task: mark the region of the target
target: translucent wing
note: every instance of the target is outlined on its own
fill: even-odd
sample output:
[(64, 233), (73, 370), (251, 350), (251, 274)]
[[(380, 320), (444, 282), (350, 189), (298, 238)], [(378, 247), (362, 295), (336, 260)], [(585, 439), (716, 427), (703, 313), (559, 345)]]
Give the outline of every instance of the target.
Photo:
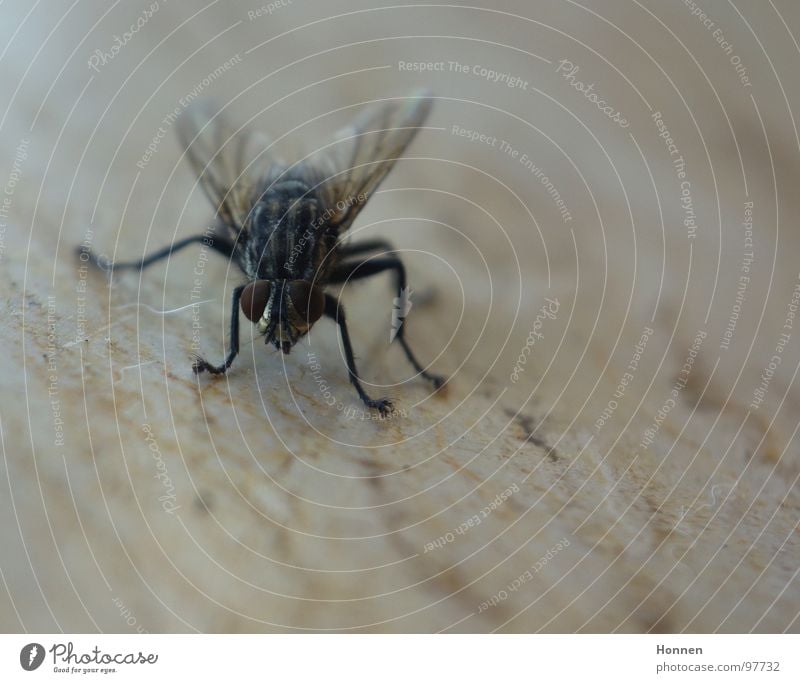
[(180, 142), (204, 192), (215, 208), (220, 219), (232, 233), (231, 237), (235, 239), (246, 226), (248, 216), (263, 187), (263, 181), (278, 162), (267, 152), (271, 142), (266, 136), (248, 129), (241, 129), (230, 122), (212, 102), (204, 100), (194, 104), (179, 117), (176, 128)]
[(324, 151), (310, 158), (308, 163), (330, 178), (321, 186), (328, 206), (337, 209), (330, 222), (338, 226), (340, 232), (346, 230), (410, 143), (429, 114), (433, 101), (426, 91), (408, 97), (377, 102), (366, 108), (352, 124), (338, 131), (334, 143)]

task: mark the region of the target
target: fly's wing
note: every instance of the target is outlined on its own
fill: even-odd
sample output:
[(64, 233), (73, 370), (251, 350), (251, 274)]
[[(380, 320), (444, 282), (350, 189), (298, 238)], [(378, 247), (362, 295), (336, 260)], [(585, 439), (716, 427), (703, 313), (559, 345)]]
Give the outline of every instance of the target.
[(338, 227), (340, 233), (348, 229), (357, 215), (410, 143), (429, 114), (433, 101), (426, 91), (408, 97), (373, 103), (362, 112), (351, 125), (338, 131), (334, 144), (308, 159), (309, 165), (328, 178), (320, 188), (329, 210), (335, 211), (329, 222)]
[(229, 236), (235, 241), (246, 227), (249, 215), (263, 188), (263, 181), (278, 162), (267, 153), (271, 140), (254, 131), (240, 128), (231, 123), (212, 102), (205, 100), (194, 104), (179, 117), (176, 128), (179, 140), (204, 192), (216, 210), (221, 221), (230, 232)]

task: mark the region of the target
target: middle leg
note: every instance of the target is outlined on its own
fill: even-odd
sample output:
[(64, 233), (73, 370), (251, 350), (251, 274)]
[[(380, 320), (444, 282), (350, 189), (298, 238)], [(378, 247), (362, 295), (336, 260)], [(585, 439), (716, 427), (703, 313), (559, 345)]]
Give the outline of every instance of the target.
[[(402, 262), (396, 255), (372, 258), (365, 261), (351, 261), (339, 262), (330, 275), (329, 280), (330, 284), (341, 284), (353, 279), (358, 279), (367, 277), (387, 271), (393, 271), (401, 305), (406, 294), (406, 273)], [(428, 372), (416, 358), (404, 336), (405, 324), (404, 319), (400, 319), (395, 338), (399, 341), (409, 361), (418, 373), (428, 380), (438, 389), (444, 384), (445, 380), (443, 376)]]
[(140, 271), (156, 262), (169, 257), (174, 253), (194, 243), (202, 243), (230, 258), (233, 254), (234, 246), (227, 238), (215, 235), (211, 240), (203, 234), (188, 237), (173, 243), (137, 261), (113, 262), (102, 259), (90, 249), (82, 245), (76, 247), (76, 254), (81, 257), (86, 254), (90, 263), (100, 269), (108, 272), (126, 269)]
[(395, 251), (393, 246), (387, 241), (381, 238), (375, 238), (353, 243), (346, 243), (339, 246), (338, 251), (339, 255), (343, 260), (353, 256), (362, 255), (369, 252), (377, 251), (384, 252), (380, 255), (387, 255)]

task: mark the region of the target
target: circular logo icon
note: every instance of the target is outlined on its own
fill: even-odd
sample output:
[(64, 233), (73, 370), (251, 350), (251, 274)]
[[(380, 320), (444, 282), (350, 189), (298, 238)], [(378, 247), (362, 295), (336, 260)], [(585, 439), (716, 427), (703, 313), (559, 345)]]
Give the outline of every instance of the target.
[(42, 645), (37, 643), (31, 643), (24, 646), (20, 653), (20, 663), (23, 669), (27, 671), (32, 671), (38, 668), (43, 663), (45, 655), (45, 651)]

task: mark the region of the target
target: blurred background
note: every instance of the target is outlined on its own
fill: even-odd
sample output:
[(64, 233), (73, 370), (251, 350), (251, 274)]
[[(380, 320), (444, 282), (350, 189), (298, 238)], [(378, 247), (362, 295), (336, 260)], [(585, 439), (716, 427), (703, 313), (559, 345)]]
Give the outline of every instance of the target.
[[(0, 8), (0, 74), (6, 95), (0, 116), (0, 268), (6, 285), (0, 339), (2, 487), (0, 498), (0, 627), (5, 631), (558, 631), (563, 632), (798, 631), (798, 443), (798, 212), (800, 12), (794, 2), (536, 2), (382, 4), (357, 0), (181, 3), (80, 1), (69, 5), (6, 3)], [(394, 293), (387, 275), (348, 286), (342, 294), (360, 367), (372, 394), (393, 396), (399, 413), (384, 421), (364, 414), (345, 372), (336, 327), (323, 321), (289, 357), (266, 348), (242, 319), (243, 351), (230, 374), (216, 380), (191, 374), (193, 343), (215, 363), (226, 349), (230, 292), (244, 277), (222, 257), (193, 247), (143, 272), (106, 276), (80, 267), (74, 248), (82, 243), (111, 258), (133, 259), (205, 229), (214, 215), (176, 141), (175, 121), (196, 98), (211, 98), (235, 120), (266, 132), (287, 158), (315, 149), (373, 100), (409, 96), (424, 87), (436, 98), (431, 117), (353, 226), (351, 240), (386, 237), (403, 256), (413, 294), (405, 334), (423, 362), (451, 379), (435, 396), (389, 341)]]

